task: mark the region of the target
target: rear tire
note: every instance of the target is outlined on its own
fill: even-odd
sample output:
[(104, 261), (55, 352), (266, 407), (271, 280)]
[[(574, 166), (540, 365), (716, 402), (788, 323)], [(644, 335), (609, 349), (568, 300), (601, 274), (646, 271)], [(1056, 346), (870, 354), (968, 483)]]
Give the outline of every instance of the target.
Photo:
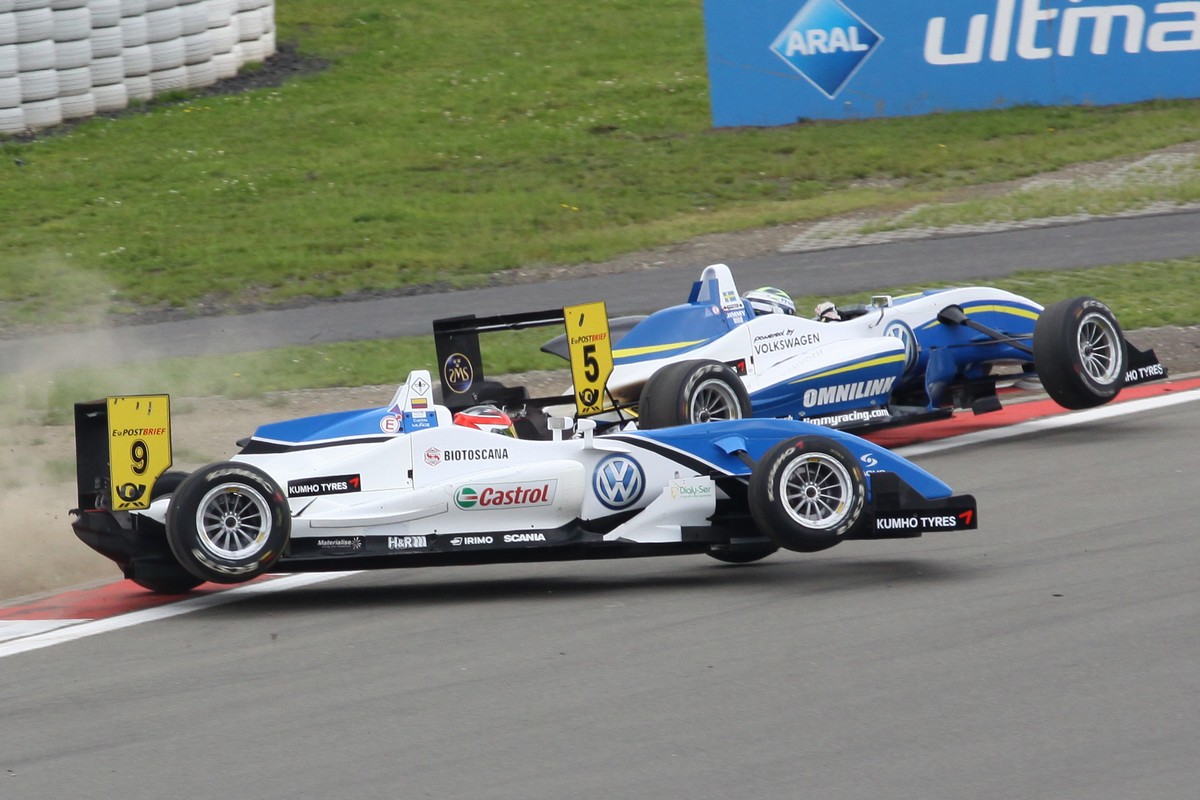
[(751, 404), (747, 391), (737, 374), (728, 366), (717, 361), (697, 360), (671, 364), (655, 372), (642, 389), (638, 410), (638, 428), (653, 429), (720, 420), (739, 419), (751, 416)]
[[(160, 569), (156, 564), (153, 575), (136, 575), (130, 579), (137, 585), (157, 594), (175, 595), (184, 594), (205, 582), (178, 565), (171, 566), (163, 565)], [(155, 482), (151, 490), (151, 501), (172, 495), (187, 478), (189, 473), (179, 471), (169, 471), (162, 474)], [(147, 525), (153, 525), (152, 534), (165, 536), (165, 529), (158, 523), (143, 517), (138, 522), (140, 530)]]
[(756, 464), (751, 473), (748, 496), (751, 514), (760, 531), (784, 548), (809, 553), (827, 549), (860, 534), (870, 521), (866, 508), (866, 479), (858, 463), (843, 446), (825, 436), (794, 437), (775, 445)]
[(204, 580), (227, 584), (244, 582), (267, 572), (279, 558), (290, 537), (290, 516), (288, 503), (282, 490), (268, 474), (256, 467), (236, 461), (210, 465), (193, 473), (175, 492), (167, 513), (167, 538), (173, 555), (189, 573)]
[(167, 471), (157, 478), (151, 489), (151, 502), (160, 498), (172, 495), (187, 478), (189, 473), (181, 471)]
[(131, 579), (135, 584), (156, 594), (173, 595), (180, 595), (185, 594), (205, 582), (181, 569), (178, 575), (163, 575), (152, 577), (139, 576)]
[(1091, 297), (1078, 297), (1052, 304), (1041, 313), (1034, 329), (1033, 350), (1035, 366), (1043, 388), (1060, 405), (1069, 409), (1083, 409), (1101, 405), (1115, 398), (1125, 384), (1126, 356), (1123, 333), (1114, 315), (1106, 305)]
[(780, 549), (778, 545), (772, 544), (746, 544), (744, 545), (737, 545), (715, 546), (706, 552), (709, 557), (725, 563), (736, 564), (744, 564), (759, 561), (775, 553)]

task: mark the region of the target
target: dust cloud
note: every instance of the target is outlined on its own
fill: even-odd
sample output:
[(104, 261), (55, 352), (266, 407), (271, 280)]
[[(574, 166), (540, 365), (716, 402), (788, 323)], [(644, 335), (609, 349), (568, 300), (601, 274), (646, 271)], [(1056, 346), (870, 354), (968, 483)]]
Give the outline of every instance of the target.
[[(63, 393), (40, 374), (25, 373), (1, 376), (10, 390), (0, 413), (0, 479), (6, 490), (0, 494), (0, 597), (1, 602), (122, 578), (117, 566), (79, 541), (71, 530), (69, 510), (77, 505), (74, 465), (73, 401), (102, 399), (104, 390), (88, 392), (86, 387), (75, 388), (76, 396), (58, 399)], [(173, 469), (193, 470), (207, 463), (224, 460), (236, 452), (236, 442), (267, 422), (334, 411), (385, 405), (391, 399), (395, 386), (275, 393), (260, 398), (236, 399), (174, 395), (169, 384), (156, 390), (172, 394)], [(69, 354), (45, 354), (46, 358), (69, 365)]]
[[(0, 373), (0, 511), (0, 600), (9, 600), (122, 577), (117, 567), (79, 541), (71, 531), (69, 510), (77, 505), (75, 479), (74, 402), (99, 399), (111, 394), (157, 392), (173, 394), (173, 404), (183, 409), (183, 418), (200, 422), (192, 432), (178, 423), (184, 435), (175, 437), (175, 465), (188, 470), (234, 453), (233, 441), (249, 433), (259, 423), (278, 418), (278, 409), (267, 408), (267, 400), (254, 409), (220, 408), (218, 400), (175, 400), (192, 388), (205, 385), (213, 376), (168, 374), (153, 363), (161, 357), (161, 342), (147, 341), (139, 344), (138, 363), (114, 365), (105, 356), (116, 348), (110, 311), (117, 292), (101, 284), (97, 274), (70, 268), (59, 259), (39, 265), (38, 281), (50, 281), (61, 289), (60, 296), (46, 302), (70, 308), (70, 330), (4, 341)], [(41, 284), (15, 287), (32, 298), (46, 296)], [(228, 432), (218, 437), (213, 429), (216, 425)]]

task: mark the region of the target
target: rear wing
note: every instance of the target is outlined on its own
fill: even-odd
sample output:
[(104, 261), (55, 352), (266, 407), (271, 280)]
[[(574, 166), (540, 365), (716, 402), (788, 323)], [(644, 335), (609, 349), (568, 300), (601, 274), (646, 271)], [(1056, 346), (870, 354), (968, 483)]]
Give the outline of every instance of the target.
[[(479, 403), (490, 402), (505, 406), (524, 403), (530, 399), (524, 387), (509, 387), (487, 379), (480, 349), (479, 335), (483, 333), (514, 330), (563, 324), (565, 318), (561, 309), (479, 317), (473, 314), (433, 320), (433, 327), (442, 403), (452, 411), (457, 411)], [(552, 398), (561, 402), (566, 398)]]
[(138, 395), (75, 403), (76, 465), (79, 509), (106, 509), (117, 511), (144, 509), (149, 506), (154, 482), (173, 464), (169, 397), (165, 395)]
[[(611, 333), (605, 303), (597, 302), (541, 311), (485, 316), (467, 315), (434, 320), (433, 327), (441, 390), (441, 403), (454, 412), (480, 403), (493, 403), (507, 409), (535, 408), (574, 403), (578, 416), (586, 416), (612, 409), (604, 403), (605, 385), (613, 366)], [(531, 398), (524, 386), (510, 387), (487, 377), (480, 348), (480, 334), (561, 325), (565, 333), (547, 343), (541, 350), (566, 358), (572, 365), (573, 394)], [(623, 321), (622, 330), (635, 323)]]

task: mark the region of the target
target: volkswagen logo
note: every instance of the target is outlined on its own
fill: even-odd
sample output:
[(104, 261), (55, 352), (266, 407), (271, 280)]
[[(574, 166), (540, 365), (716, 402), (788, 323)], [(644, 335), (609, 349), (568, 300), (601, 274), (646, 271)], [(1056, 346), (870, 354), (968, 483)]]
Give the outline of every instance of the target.
[(599, 462), (593, 475), (593, 490), (600, 503), (609, 509), (618, 510), (626, 508), (639, 500), (643, 494), (645, 487), (645, 476), (639, 464), (631, 458), (623, 455), (609, 455)]
[(897, 338), (905, 345), (905, 364), (904, 375), (909, 376), (916, 364), (920, 350), (920, 345), (913, 331), (904, 321), (894, 320), (888, 324), (882, 335)]

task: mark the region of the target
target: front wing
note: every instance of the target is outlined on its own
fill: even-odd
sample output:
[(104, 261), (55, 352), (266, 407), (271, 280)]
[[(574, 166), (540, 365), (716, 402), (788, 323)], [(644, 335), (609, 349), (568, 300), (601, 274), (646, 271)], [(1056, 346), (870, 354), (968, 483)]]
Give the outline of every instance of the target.
[(978, 527), (977, 503), (973, 495), (965, 494), (936, 499), (926, 499), (893, 472), (871, 473), (871, 511), (875, 524), (856, 539), (915, 538), (926, 532), (974, 530)]

